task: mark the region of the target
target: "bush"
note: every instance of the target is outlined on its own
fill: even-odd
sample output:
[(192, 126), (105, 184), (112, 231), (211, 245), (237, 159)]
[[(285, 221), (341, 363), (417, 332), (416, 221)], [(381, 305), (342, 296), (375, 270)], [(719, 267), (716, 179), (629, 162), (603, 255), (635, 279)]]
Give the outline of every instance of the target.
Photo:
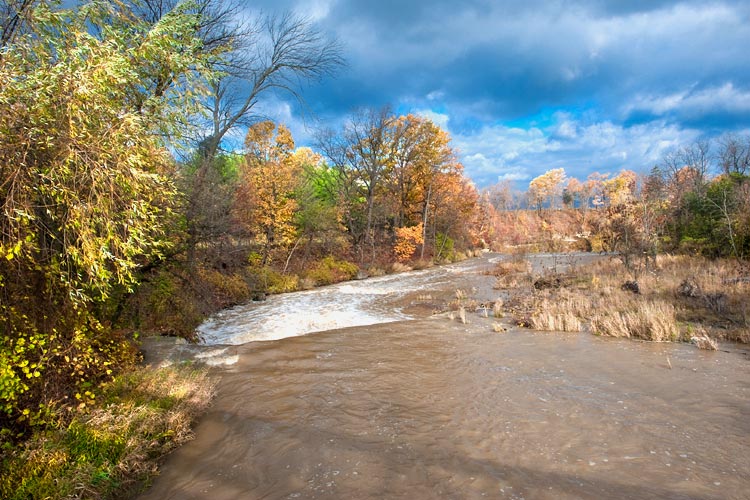
[(272, 294), (285, 293), (300, 290), (300, 284), (298, 276), (283, 274), (267, 266), (263, 267), (251, 267), (247, 270), (254, 294), (262, 293), (263, 294), (267, 293)]
[(317, 286), (326, 285), (334, 283), (353, 279), (357, 276), (359, 269), (355, 264), (345, 261), (338, 260), (332, 256), (327, 256), (312, 269), (308, 271), (306, 277), (313, 280)]
[(435, 261), (440, 262), (454, 262), (456, 257), (454, 247), (454, 240), (442, 233), (438, 233), (436, 236), (436, 252)]

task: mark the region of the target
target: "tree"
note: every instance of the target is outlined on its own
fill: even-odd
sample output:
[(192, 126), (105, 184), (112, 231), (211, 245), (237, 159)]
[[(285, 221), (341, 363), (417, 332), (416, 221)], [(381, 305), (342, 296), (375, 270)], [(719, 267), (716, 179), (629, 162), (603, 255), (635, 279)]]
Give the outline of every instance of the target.
[(301, 171), (298, 164), (293, 161), (294, 142), (290, 132), (284, 125), (276, 125), (270, 121), (263, 121), (250, 127), (245, 140), (246, 154), (246, 163), (238, 185), (235, 209), (235, 219), (261, 246), (261, 265), (265, 266), (269, 261), (272, 250), (289, 246), (295, 234), (294, 217), (298, 206), (294, 197)]
[[(243, 19), (240, 10), (242, 4), (217, 0), (202, 0), (199, 4), (200, 24), (204, 45), (211, 48), (211, 68), (216, 76), (210, 82), (208, 96), (200, 102), (208, 122), (201, 128), (207, 132), (194, 139), (198, 145), (198, 167), (190, 172), (185, 181), (186, 203), (185, 209), (188, 225), (188, 251), (192, 256), (198, 243), (210, 243), (212, 230), (203, 226), (200, 221), (213, 220), (202, 215), (204, 201), (212, 195), (214, 185), (210, 180), (216, 177), (210, 171), (216, 168), (216, 159), (220, 153), (223, 141), (235, 129), (249, 126), (263, 119), (257, 109), (262, 99), (280, 91), (302, 102), (299, 86), (303, 83), (330, 74), (343, 64), (338, 43), (319, 32), (310, 21), (290, 14), (264, 16), (246, 23), (237, 20)], [(177, 3), (176, 1), (148, 0), (147, 4)], [(223, 224), (224, 220), (216, 220), (217, 224)]]
[(174, 188), (168, 177), (174, 165), (160, 133), (172, 125), (166, 119), (185, 107), (178, 94), (149, 95), (150, 107), (156, 114), (146, 117), (133, 105), (135, 92), (149, 92), (138, 84), (143, 67), (159, 66), (187, 76), (200, 60), (192, 29), (193, 18), (178, 9), (153, 26), (145, 26), (126, 11), (105, 3), (90, 3), (75, 11), (50, 11), (44, 3), (28, 14), (34, 36), (19, 37), (4, 50), (0, 65), (0, 251), (0, 420), (3, 427), (42, 416), (47, 406), (68, 397), (83, 403), (94, 394), (83, 390), (108, 377), (135, 355), (129, 345), (105, 327), (107, 302), (119, 289), (133, 289), (139, 269), (160, 256), (166, 247), (165, 230), (170, 221)]
[(308, 148), (298, 148), (292, 156), (291, 161), (295, 163), (300, 174), (299, 182), (294, 195), (298, 208), (295, 217), (295, 224), (300, 240), (305, 239), (306, 243), (304, 247), (304, 261), (319, 247), (326, 254), (344, 250), (346, 245), (343, 241), (342, 210), (338, 203), (339, 199), (337, 176), (337, 171), (329, 167), (323, 160), (322, 156)]
[(460, 170), (455, 153), (450, 146), (450, 139), (447, 133), (428, 119), (413, 115), (399, 117), (393, 124), (391, 135), (392, 163), (393, 167), (388, 176), (390, 192), (397, 197), (396, 205), (395, 224), (397, 228), (418, 225), (423, 229), (420, 239), (420, 258), (424, 258), (427, 239), (427, 232), (432, 198), (435, 194), (438, 177)]
[(550, 208), (554, 208), (556, 201), (562, 194), (562, 189), (565, 176), (565, 172), (563, 168), (550, 170), (532, 180), (529, 186), (529, 192), (530, 200), (540, 212), (545, 201)]
[[(390, 141), (389, 129), (395, 120), (387, 107), (379, 110), (364, 110), (359, 112), (346, 123), (340, 135), (330, 131), (323, 131), (318, 138), (318, 146), (338, 171), (341, 182), (340, 187), (345, 197), (347, 205), (347, 225), (356, 245), (363, 236), (370, 248), (371, 261), (375, 260), (375, 242), (374, 219), (376, 195), (393, 160), (393, 152)], [(364, 227), (359, 227), (357, 213), (358, 209), (363, 211)], [(364, 249), (360, 246), (360, 261), (364, 263)]]
[(733, 174), (746, 175), (750, 174), (750, 135), (743, 137), (731, 134), (722, 138), (719, 143), (720, 149), (718, 155), (721, 168), (725, 175), (729, 175)]
[(637, 176), (635, 172), (628, 170), (622, 170), (616, 177), (603, 181), (603, 187), (607, 199), (610, 205), (623, 205), (630, 201), (634, 198), (636, 188)]

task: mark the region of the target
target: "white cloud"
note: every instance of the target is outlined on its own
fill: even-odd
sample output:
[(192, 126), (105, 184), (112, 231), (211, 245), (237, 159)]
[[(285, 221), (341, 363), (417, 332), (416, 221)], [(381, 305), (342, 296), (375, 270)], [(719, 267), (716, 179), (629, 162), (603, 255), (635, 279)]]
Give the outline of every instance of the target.
[(624, 107), (623, 111), (627, 115), (633, 112), (644, 111), (660, 116), (674, 112), (685, 115), (692, 115), (709, 113), (717, 110), (734, 113), (743, 113), (750, 112), (750, 91), (744, 91), (736, 88), (733, 83), (729, 82), (721, 86), (695, 90), (691, 88), (665, 95), (640, 95), (635, 97), (633, 102)]
[[(616, 172), (622, 169), (646, 171), (659, 162), (667, 151), (691, 142), (700, 136), (698, 131), (680, 128), (662, 121), (626, 127), (607, 121), (588, 123), (583, 122), (563, 113), (558, 113), (553, 118), (553, 122), (544, 128), (534, 127), (527, 129), (500, 125), (484, 126), (479, 132), (455, 135), (454, 142), (458, 145), (467, 174), (475, 179), (479, 185), (487, 185), (505, 179), (527, 181), (552, 168), (564, 168), (570, 177), (584, 178), (594, 171), (607, 172)], [(576, 130), (575, 134), (561, 134), (559, 130)]]
[(443, 129), (447, 131), (450, 119), (449, 115), (436, 112), (427, 109), (425, 110), (419, 110), (415, 111), (415, 114), (424, 118), (428, 119)]
[(429, 92), (425, 98), (429, 101), (440, 101), (444, 99), (445, 97), (445, 92), (440, 90), (435, 90), (430, 92)]
[(319, 21), (327, 18), (336, 2), (336, 0), (304, 0), (298, 2), (294, 10), (312, 21)]

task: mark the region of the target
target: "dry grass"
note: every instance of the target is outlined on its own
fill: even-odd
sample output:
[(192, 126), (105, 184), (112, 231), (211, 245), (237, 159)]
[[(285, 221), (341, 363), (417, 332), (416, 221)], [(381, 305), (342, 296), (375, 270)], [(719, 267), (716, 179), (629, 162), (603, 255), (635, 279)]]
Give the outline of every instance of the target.
[(531, 327), (536, 330), (547, 331), (575, 332), (580, 332), (583, 326), (581, 321), (566, 303), (554, 302), (543, 300), (538, 311), (531, 315), (529, 323)]
[(532, 329), (543, 331), (574, 332), (580, 332), (582, 329), (582, 324), (579, 318), (572, 314), (567, 312), (559, 314), (554, 314), (546, 311), (531, 317), (530, 325)]
[(706, 336), (696, 336), (691, 339), (691, 342), (701, 349), (710, 350), (718, 350), (718, 345), (716, 341), (710, 337)]
[(511, 289), (520, 286), (530, 284), (531, 280), (530, 274), (531, 272), (531, 264), (522, 257), (518, 257), (511, 260), (505, 260), (498, 263), (493, 270), (488, 273), (496, 277), (495, 289)]
[(493, 305), (493, 317), (496, 318), (502, 318), (505, 316), (503, 308), (504, 306), (504, 301), (501, 299), (496, 299), (496, 300)]
[[(632, 279), (632, 275), (618, 258), (606, 258), (564, 275), (546, 275), (536, 281), (555, 285), (535, 288), (529, 287), (511, 297), (506, 306), (515, 316), (519, 324), (541, 330), (578, 331), (588, 323), (595, 334), (655, 341), (689, 340), (695, 336), (701, 336), (750, 343), (750, 266), (732, 261), (712, 261), (701, 258), (680, 256), (662, 256), (657, 261), (656, 267), (639, 275), (638, 284), (641, 293), (637, 295), (622, 289), (622, 284)], [(690, 293), (680, 292), (680, 285), (689, 282), (692, 288)], [(528, 283), (532, 276), (514, 277), (518, 283)], [(690, 328), (699, 328), (705, 335), (693, 335)]]
[(458, 309), (458, 317), (459, 321), (463, 324), (467, 324), (466, 315), (466, 310), (463, 306)]
[(394, 262), (390, 267), (390, 272), (395, 274), (400, 273), (411, 271), (413, 270), (413, 268), (405, 264), (398, 262)]
[(675, 307), (665, 301), (647, 301), (635, 300), (632, 308), (623, 311), (617, 309), (603, 310), (595, 314), (591, 321), (592, 329), (596, 334), (617, 337), (633, 338), (657, 342), (674, 341), (679, 338), (679, 330), (675, 316)]

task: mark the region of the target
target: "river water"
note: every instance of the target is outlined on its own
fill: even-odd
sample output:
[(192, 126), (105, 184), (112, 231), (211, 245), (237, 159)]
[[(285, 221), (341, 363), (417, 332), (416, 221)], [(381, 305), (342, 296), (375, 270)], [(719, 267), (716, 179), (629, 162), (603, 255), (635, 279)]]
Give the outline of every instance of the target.
[[(285, 296), (224, 313), (202, 327), (201, 333), (208, 342), (236, 345), (198, 347), (172, 346), (170, 352), (212, 359), (219, 382), (218, 395), (210, 411), (197, 423), (195, 439), (172, 454), (144, 499), (413, 498), (601, 499), (605, 498), (750, 499), (750, 364), (745, 351), (729, 348), (713, 353), (682, 344), (658, 344), (599, 338), (586, 334), (541, 334), (512, 328), (504, 334), (492, 331), (493, 320), (470, 314), (467, 325), (444, 316), (406, 319), (416, 314), (424, 316), (438, 299), (462, 287), (483, 300), (493, 300), (492, 278), (481, 273), (491, 260), (490, 256), (467, 263)], [(302, 335), (306, 330), (338, 325), (335, 310), (372, 324)], [(317, 311), (331, 316), (316, 323)]]

